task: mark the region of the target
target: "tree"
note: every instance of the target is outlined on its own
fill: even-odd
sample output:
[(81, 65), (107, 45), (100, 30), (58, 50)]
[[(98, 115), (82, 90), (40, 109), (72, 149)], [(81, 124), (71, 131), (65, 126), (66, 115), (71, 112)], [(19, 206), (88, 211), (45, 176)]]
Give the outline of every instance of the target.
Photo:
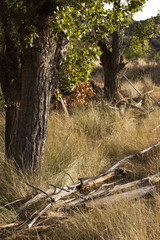
[[(37, 165), (43, 163), (43, 156), (46, 140), (49, 111), (49, 107), (51, 95), (55, 90), (58, 83), (61, 66), (67, 50), (69, 38), (87, 39), (90, 38), (94, 42), (103, 39), (103, 36), (110, 32), (112, 33), (117, 32), (116, 36), (118, 36), (119, 30), (123, 29), (128, 23), (128, 16), (136, 11), (144, 4), (145, 0), (127, 0), (127, 5), (123, 4), (119, 5), (111, 10), (104, 10), (104, 3), (115, 3), (118, 1), (102, 0), (75, 0), (40, 0), (38, 1), (34, 0), (30, 1), (26, 0), (0, 0), (0, 41), (1, 45), (0, 52), (0, 80), (2, 89), (6, 103), (6, 120), (5, 143), (7, 157), (14, 158), (18, 166), (23, 169), (31, 168), (36, 169)], [(95, 35), (91, 34), (93, 27), (98, 32)], [(115, 60), (120, 55), (115, 51)], [(119, 39), (115, 37), (115, 43)], [(112, 77), (109, 81), (116, 79)], [(113, 56), (114, 50), (111, 49)]]
[(152, 17), (149, 19), (138, 22), (135, 22), (132, 24), (130, 26), (127, 30), (128, 40), (127, 38), (126, 43), (127, 47), (125, 49), (125, 55), (129, 60), (129, 58), (133, 59), (141, 57), (142, 58), (146, 58), (146, 59), (154, 57), (154, 55), (151, 45), (152, 47), (152, 41), (158, 37), (160, 32), (160, 17), (158, 14), (156, 17)]
[[(69, 32), (74, 36), (75, 29), (79, 28), (79, 16), (83, 13), (84, 5), (86, 1), (89, 7), (86, 16), (91, 17), (90, 6), (97, 4), (101, 1), (85, 0), (40, 0), (38, 1), (34, 0), (30, 1), (26, 0), (0, 0), (0, 42), (1, 46), (0, 51), (0, 77), (1, 87), (5, 98), (6, 106), (6, 118), (5, 141), (6, 157), (15, 159), (16, 164), (22, 169), (36, 169), (39, 163), (43, 163), (43, 157), (47, 133), (47, 129), (51, 94), (53, 94), (59, 81), (59, 75), (62, 63), (67, 51), (69, 39), (67, 36)], [(88, 27), (82, 24), (81, 32)], [(65, 17), (67, 13), (70, 18), (67, 22)]]
[(104, 71), (104, 90), (105, 96), (109, 99), (113, 99), (117, 92), (120, 86), (119, 80), (119, 76), (121, 71), (125, 66), (126, 64), (123, 59), (122, 50), (122, 40), (124, 31), (126, 28), (132, 21), (133, 14), (138, 11), (142, 7), (145, 2), (146, 1), (127, 1), (117, 0), (113, 2), (113, 7), (112, 11), (108, 13), (108, 17), (106, 13), (106, 19), (110, 18), (111, 25), (112, 27), (110, 33), (110, 41), (108, 40), (109, 41), (100, 40), (98, 43), (101, 48), (102, 52), (101, 59), (101, 63), (103, 67)]
[[(93, 45), (97, 43), (102, 53), (101, 58), (101, 63), (103, 67), (104, 71), (104, 91), (107, 98), (113, 99), (120, 86), (119, 81), (119, 75), (120, 71), (124, 68), (125, 64), (123, 60), (122, 49), (122, 40), (125, 30), (133, 20), (133, 15), (143, 7), (145, 0), (128, 0), (124, 1), (120, 0), (116, 0), (112, 1), (108, 0), (98, 0), (93, 4), (91, 4), (87, 1), (83, 4), (84, 8), (80, 10), (80, 14), (78, 15), (81, 25), (78, 24), (78, 27), (82, 29), (85, 25), (85, 31), (80, 33), (78, 28), (76, 37), (81, 36), (81, 40), (85, 42), (87, 41)], [(106, 2), (113, 5), (112, 10), (105, 7)], [(74, 35), (68, 31), (70, 37), (75, 36), (75, 32)], [(65, 14), (65, 18), (66, 20), (71, 17)], [(64, 25), (66, 26), (66, 22)]]
[[(0, 0), (0, 15), (1, 35), (2, 48), (0, 54), (0, 80), (2, 89), (6, 103), (6, 118), (5, 141), (6, 155), (10, 158), (14, 158), (18, 166), (23, 169), (31, 168), (34, 169), (37, 167), (38, 163), (43, 161), (43, 156), (47, 132), (48, 119), (50, 100), (52, 92), (54, 92), (59, 79), (59, 72), (67, 49), (68, 41), (63, 31), (60, 30), (56, 21), (56, 17), (60, 10), (60, 6), (69, 5), (68, 1), (52, 1), (42, 0), (40, 1)], [(80, 6), (80, 0), (75, 3), (71, 0), (70, 5)]]
[[(113, 99), (117, 92), (120, 86), (119, 80), (120, 72), (126, 65), (123, 59), (122, 50), (123, 36), (125, 35), (125, 31), (133, 21), (134, 14), (142, 9), (147, 0), (141, 0), (137, 1), (133, 0), (127, 0), (125, 1), (119, 0), (114, 1), (112, 10), (105, 13), (104, 14), (107, 20), (110, 19), (110, 26), (109, 31), (110, 41), (106, 41), (102, 40), (98, 41), (102, 51), (101, 59), (101, 63), (103, 67), (104, 71), (104, 86), (105, 96), (110, 99)], [(158, 15), (157, 17), (153, 17), (143, 22), (139, 22), (135, 24), (135, 28), (133, 30), (130, 34), (129, 48), (133, 53), (138, 52), (141, 48), (144, 56), (144, 52), (149, 50), (149, 42), (152, 37), (157, 37), (160, 33), (160, 18)]]

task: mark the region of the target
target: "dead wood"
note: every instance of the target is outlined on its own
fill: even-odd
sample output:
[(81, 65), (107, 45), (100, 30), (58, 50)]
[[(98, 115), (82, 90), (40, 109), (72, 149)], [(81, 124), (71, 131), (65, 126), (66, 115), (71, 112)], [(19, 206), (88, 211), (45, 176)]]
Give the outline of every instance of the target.
[(4, 225), (0, 224), (0, 230), (2, 230), (12, 228), (19, 226), (22, 222), (17, 222), (15, 223), (6, 224)]
[(62, 97), (59, 89), (57, 89), (57, 93), (60, 94), (60, 101), (63, 109), (67, 117), (68, 116), (69, 118), (69, 113), (67, 108)]
[(112, 172), (111, 172), (108, 174), (98, 178), (94, 180), (90, 180), (90, 181), (86, 183), (82, 180), (84, 179), (79, 179), (81, 182), (81, 186), (80, 184), (77, 188), (77, 190), (88, 188), (104, 182), (105, 181), (115, 176), (116, 176), (116, 172), (114, 171)]
[(137, 199), (147, 194), (152, 193), (156, 190), (156, 188), (153, 184), (152, 186), (148, 186), (133, 190), (122, 193), (117, 194), (110, 196), (103, 197), (90, 200), (91, 201), (81, 201), (80, 203), (76, 204), (76, 208), (77, 207), (81, 205), (86, 205), (84, 206), (89, 208), (93, 207), (102, 206), (109, 203), (112, 203), (124, 200), (128, 200)]
[(29, 183), (27, 177), (26, 179), (26, 184), (31, 187), (43, 193), (49, 198), (50, 198), (50, 199), (52, 203), (52, 198), (51, 198), (49, 194), (48, 196), (48, 193), (37, 187)]
[[(101, 190), (97, 191), (94, 191), (85, 196), (86, 200), (92, 200), (98, 197), (98, 198), (103, 196), (105, 195), (109, 196), (108, 195), (114, 194), (119, 191), (126, 190), (130, 188), (132, 188), (142, 184), (149, 184), (154, 185), (160, 181), (160, 172), (158, 173), (153, 175), (142, 179), (131, 182), (125, 184), (117, 185), (114, 186), (114, 185), (107, 186), (107, 190), (105, 184), (101, 186)], [(76, 199), (71, 199), (71, 201), (64, 202), (64, 204), (67, 203), (67, 206), (72, 206), (85, 202), (80, 199), (78, 199), (74, 198)], [(106, 189), (103, 189), (104, 188)]]
[[(126, 76), (124, 72), (123, 75), (123, 76), (129, 83), (138, 93), (140, 95), (142, 95), (140, 92), (133, 84)], [(127, 70), (127, 69), (126, 68), (126, 70)]]
[(93, 180), (101, 177), (111, 172), (117, 168), (121, 165), (128, 160), (132, 158), (137, 157), (140, 155), (142, 155), (142, 154), (147, 152), (154, 148), (158, 147), (160, 144), (160, 142), (157, 143), (143, 150), (141, 150), (141, 151), (134, 154), (132, 154), (124, 158), (119, 161), (109, 169), (103, 173), (91, 179)]
[(27, 228), (27, 229), (20, 230), (15, 233), (14, 233), (10, 236), (2, 239), (6, 240), (11, 240), (22, 239), (26, 239), (26, 237), (30, 234), (37, 234), (37, 232), (44, 232), (49, 230), (53, 227), (50, 225), (45, 225), (33, 227), (30, 229)]
[(49, 203), (43, 210), (38, 213), (30, 223), (29, 225), (28, 223), (28, 228), (30, 229), (39, 217), (47, 211), (52, 205), (52, 203)]
[[(43, 199), (50, 200), (43, 209), (39, 209), (23, 222), (18, 222), (4, 225), (0, 225), (1, 236), (6, 236), (10, 231), (11, 235), (5, 238), (6, 240), (17, 239), (21, 239), (25, 238), (29, 233), (33, 234), (37, 232), (47, 231), (57, 223), (48, 225), (47, 219), (50, 219), (54, 216), (48, 216), (47, 211), (53, 206), (54, 213), (77, 207), (85, 206), (87, 208), (102, 206), (106, 204), (118, 203), (123, 201), (127, 201), (140, 198), (153, 193), (157, 191), (159, 186), (160, 180), (160, 172), (151, 176), (146, 177), (135, 181), (122, 183), (126, 179), (122, 178), (117, 180), (116, 176), (123, 176), (132, 172), (118, 167), (126, 162), (131, 159), (139, 156), (159, 146), (160, 142), (159, 142), (139, 152), (130, 155), (124, 158), (119, 161), (106, 171), (94, 177), (85, 179), (79, 178), (79, 183), (75, 184), (73, 178), (68, 174), (73, 183), (74, 184), (70, 186), (60, 187), (53, 184), (50, 184), (53, 188), (45, 191), (31, 184), (26, 179), (26, 184), (31, 187), (41, 191), (41, 193), (37, 195), (22, 205), (17, 209), (17, 213), (19, 214), (23, 212), (32, 205)], [(20, 199), (7, 204), (3, 207), (6, 207), (14, 203), (19, 202), (26, 199)], [(113, 182), (107, 183), (103, 183), (106, 181), (112, 179)], [(83, 189), (86, 190), (83, 193)], [(54, 204), (58, 201), (58, 204)], [(15, 233), (12, 235), (13, 231)]]
[[(56, 194), (55, 189), (50, 189), (45, 192), (52, 197), (52, 202), (55, 202), (66, 196), (67, 196), (75, 192), (76, 190), (77, 189), (73, 189), (70, 187), (65, 187), (66, 189), (70, 189), (70, 191), (69, 192), (63, 191), (57, 193)], [(25, 203), (17, 209), (17, 213), (19, 214), (24, 211), (30, 206), (47, 197), (46, 196), (44, 193), (41, 193), (37, 195), (36, 196)]]
[(94, 177), (87, 179), (75, 185), (72, 185), (67, 187), (63, 187), (63, 189), (60, 193), (59, 190), (57, 188), (51, 189), (46, 190), (48, 191), (44, 191), (48, 194), (41, 193), (37, 195), (36, 196), (25, 203), (17, 209), (17, 213), (19, 214), (24, 211), (30, 206), (33, 204), (37, 203), (38, 201), (47, 197), (46, 195), (48, 195), (52, 198), (52, 202), (55, 202), (75, 192), (80, 188), (82, 188), (88, 185), (89, 186), (96, 184), (94, 183), (99, 183), (104, 181), (108, 179), (109, 177), (113, 177), (117, 168), (125, 162), (133, 158), (143, 154), (159, 146), (160, 144), (160, 142), (157, 143), (141, 151), (134, 154), (132, 154), (124, 158), (119, 161), (109, 169), (103, 173)]

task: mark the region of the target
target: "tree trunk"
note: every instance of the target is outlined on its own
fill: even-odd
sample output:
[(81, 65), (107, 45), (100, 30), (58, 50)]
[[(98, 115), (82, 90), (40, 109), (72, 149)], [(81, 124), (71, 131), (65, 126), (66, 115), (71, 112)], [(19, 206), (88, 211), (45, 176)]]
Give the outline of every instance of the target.
[(49, 110), (51, 95), (54, 91), (58, 82), (58, 75), (62, 61), (63, 57), (63, 52), (66, 42), (63, 38), (59, 40), (58, 45), (54, 40), (50, 41), (50, 34), (48, 30), (39, 32), (39, 37), (35, 43), (34, 47), (29, 49), (25, 49), (23, 63), (21, 70), (21, 97), (20, 101), (18, 105), (13, 108), (16, 113), (17, 123), (13, 122), (11, 112), (14, 110), (11, 108), (7, 108), (6, 115), (6, 123), (8, 122), (8, 126), (6, 125), (6, 148), (8, 156), (14, 158), (20, 167), (32, 167), (34, 170), (37, 166), (38, 162), (42, 162), (43, 160), (44, 149), (46, 140), (48, 122)]
[(104, 90), (105, 96), (109, 99), (113, 99), (115, 95), (119, 88), (119, 76), (120, 70), (124, 69), (125, 63), (123, 62), (123, 58), (120, 51), (121, 49), (121, 42), (120, 35), (116, 30), (112, 35), (112, 49), (111, 51), (108, 41), (107, 43), (105, 42), (99, 41), (98, 45), (101, 47), (102, 54), (101, 57), (101, 65), (103, 66), (104, 72)]
[(26, 43), (22, 42), (21, 41), (22, 53), (19, 53), (16, 46), (7, 29), (8, 28), (6, 13), (7, 8), (3, 0), (1, 5), (1, 20), (3, 24), (5, 44), (0, 60), (0, 78), (2, 89), (6, 102), (6, 120), (5, 143), (7, 157), (15, 159), (17, 165), (22, 169), (26, 169), (30, 168), (35, 169), (43, 160), (44, 149), (46, 140), (48, 120), (50, 101), (51, 95), (54, 91), (58, 82), (60, 68), (68, 46), (68, 41), (62, 35), (56, 43), (55, 39), (51, 30), (45, 26), (41, 26), (37, 31), (38, 36), (34, 41), (34, 46), (26, 48)]

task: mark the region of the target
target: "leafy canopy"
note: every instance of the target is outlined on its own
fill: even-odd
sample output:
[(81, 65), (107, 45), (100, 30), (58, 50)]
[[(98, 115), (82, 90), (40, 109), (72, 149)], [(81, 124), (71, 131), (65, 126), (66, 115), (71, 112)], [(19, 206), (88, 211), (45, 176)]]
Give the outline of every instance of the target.
[[(0, 10), (1, 17), (0, 18), (1, 23), (0, 42), (2, 46), (5, 41), (4, 33), (8, 32), (11, 36), (12, 42), (17, 49), (18, 54), (23, 54), (22, 43), (27, 47), (34, 47), (34, 42), (38, 35), (39, 29), (44, 28), (50, 28), (53, 34), (53, 36), (57, 41), (62, 32), (63, 32), (70, 41), (70, 46), (66, 60), (63, 66), (61, 74), (62, 80), (67, 90), (71, 90), (78, 81), (84, 81), (88, 78), (95, 59), (97, 54), (101, 54), (96, 44), (98, 40), (101, 40), (105, 38), (107, 34), (112, 33), (118, 30), (123, 34), (124, 29), (132, 22), (133, 16), (137, 11), (141, 10), (146, 0), (86, 0), (88, 1), (82, 0), (34, 0), (30, 1), (26, 0), (1, 0), (0, 4), (6, 6), (8, 16), (7, 19), (7, 23), (5, 26), (3, 19), (4, 13)], [(112, 4), (113, 8), (109, 10), (106, 6), (106, 4)], [(83, 43), (88, 42), (88, 47)]]

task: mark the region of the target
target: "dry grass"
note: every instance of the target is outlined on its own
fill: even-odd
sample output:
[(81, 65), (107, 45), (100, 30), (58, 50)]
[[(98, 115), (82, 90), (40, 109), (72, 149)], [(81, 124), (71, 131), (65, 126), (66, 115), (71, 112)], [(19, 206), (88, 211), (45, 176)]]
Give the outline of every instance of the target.
[(146, 75), (150, 77), (153, 83), (160, 85), (160, 61), (156, 62), (157, 61), (146, 61), (143, 59), (139, 59), (128, 63), (127, 65), (127, 69), (128, 69), (126, 74), (128, 78), (135, 80), (135, 81), (143, 79)]
[[(93, 211), (89, 212), (80, 211), (73, 217), (71, 221), (65, 224), (60, 228), (53, 232), (55, 239), (65, 239), (72, 240), (89, 239), (104, 240), (108, 239), (113, 240), (143, 240), (152, 239), (157, 240), (160, 238), (159, 225), (160, 221), (159, 208), (160, 207), (159, 202), (160, 198), (157, 198), (157, 205), (154, 206), (151, 202), (142, 200), (133, 202), (127, 202), (127, 201), (112, 205), (107, 205), (102, 209), (93, 209)], [(54, 239), (51, 236), (47, 239)]]
[[(146, 114), (141, 114), (136, 110), (129, 109), (122, 117), (118, 111), (109, 108), (104, 104), (92, 104), (87, 108), (81, 107), (73, 109), (68, 118), (62, 113), (52, 112), (50, 116), (49, 126), (44, 165), (36, 174), (27, 175), (31, 183), (45, 190), (49, 187), (48, 183), (53, 183), (63, 185), (71, 184), (71, 180), (65, 172), (69, 173), (77, 183), (78, 177), (90, 177), (106, 170), (123, 157), (143, 149), (159, 141), (160, 131), (160, 127), (153, 131), (160, 123), (160, 112), (157, 106), (153, 112)], [(45, 239), (88, 240), (92, 239), (127, 240), (146, 240), (151, 239), (156, 240), (160, 239), (160, 220), (159, 218), (160, 198), (157, 193), (152, 199), (142, 199), (138, 201), (127, 202), (123, 202), (116, 205), (106, 205), (103, 209), (99, 208), (91, 211), (87, 211), (83, 209), (70, 213), (71, 217), (68, 221), (54, 228), (46, 234), (26, 237), (25, 239)], [(0, 193), (1, 191), (0, 202), (1, 206), (16, 199), (25, 197), (36, 192), (25, 185), (25, 177), (23, 173), (18, 173), (12, 161), (4, 160), (4, 119), (2, 116), (0, 124), (0, 159)], [(160, 159), (159, 151), (153, 151), (139, 158), (131, 159), (126, 166), (134, 172), (134, 179), (147, 176), (156, 172), (160, 166)], [(146, 76), (141, 80), (136, 82), (137, 89), (143, 92), (153, 90), (151, 97), (159, 99), (159, 87), (151, 82), (151, 78)], [(10, 208), (0, 208), (0, 224), (10, 223), (19, 219), (14, 209), (19, 205), (15, 205)], [(134, 96), (135, 93), (129, 87), (128, 83), (124, 83), (124, 89), (127, 89), (129, 95)]]

